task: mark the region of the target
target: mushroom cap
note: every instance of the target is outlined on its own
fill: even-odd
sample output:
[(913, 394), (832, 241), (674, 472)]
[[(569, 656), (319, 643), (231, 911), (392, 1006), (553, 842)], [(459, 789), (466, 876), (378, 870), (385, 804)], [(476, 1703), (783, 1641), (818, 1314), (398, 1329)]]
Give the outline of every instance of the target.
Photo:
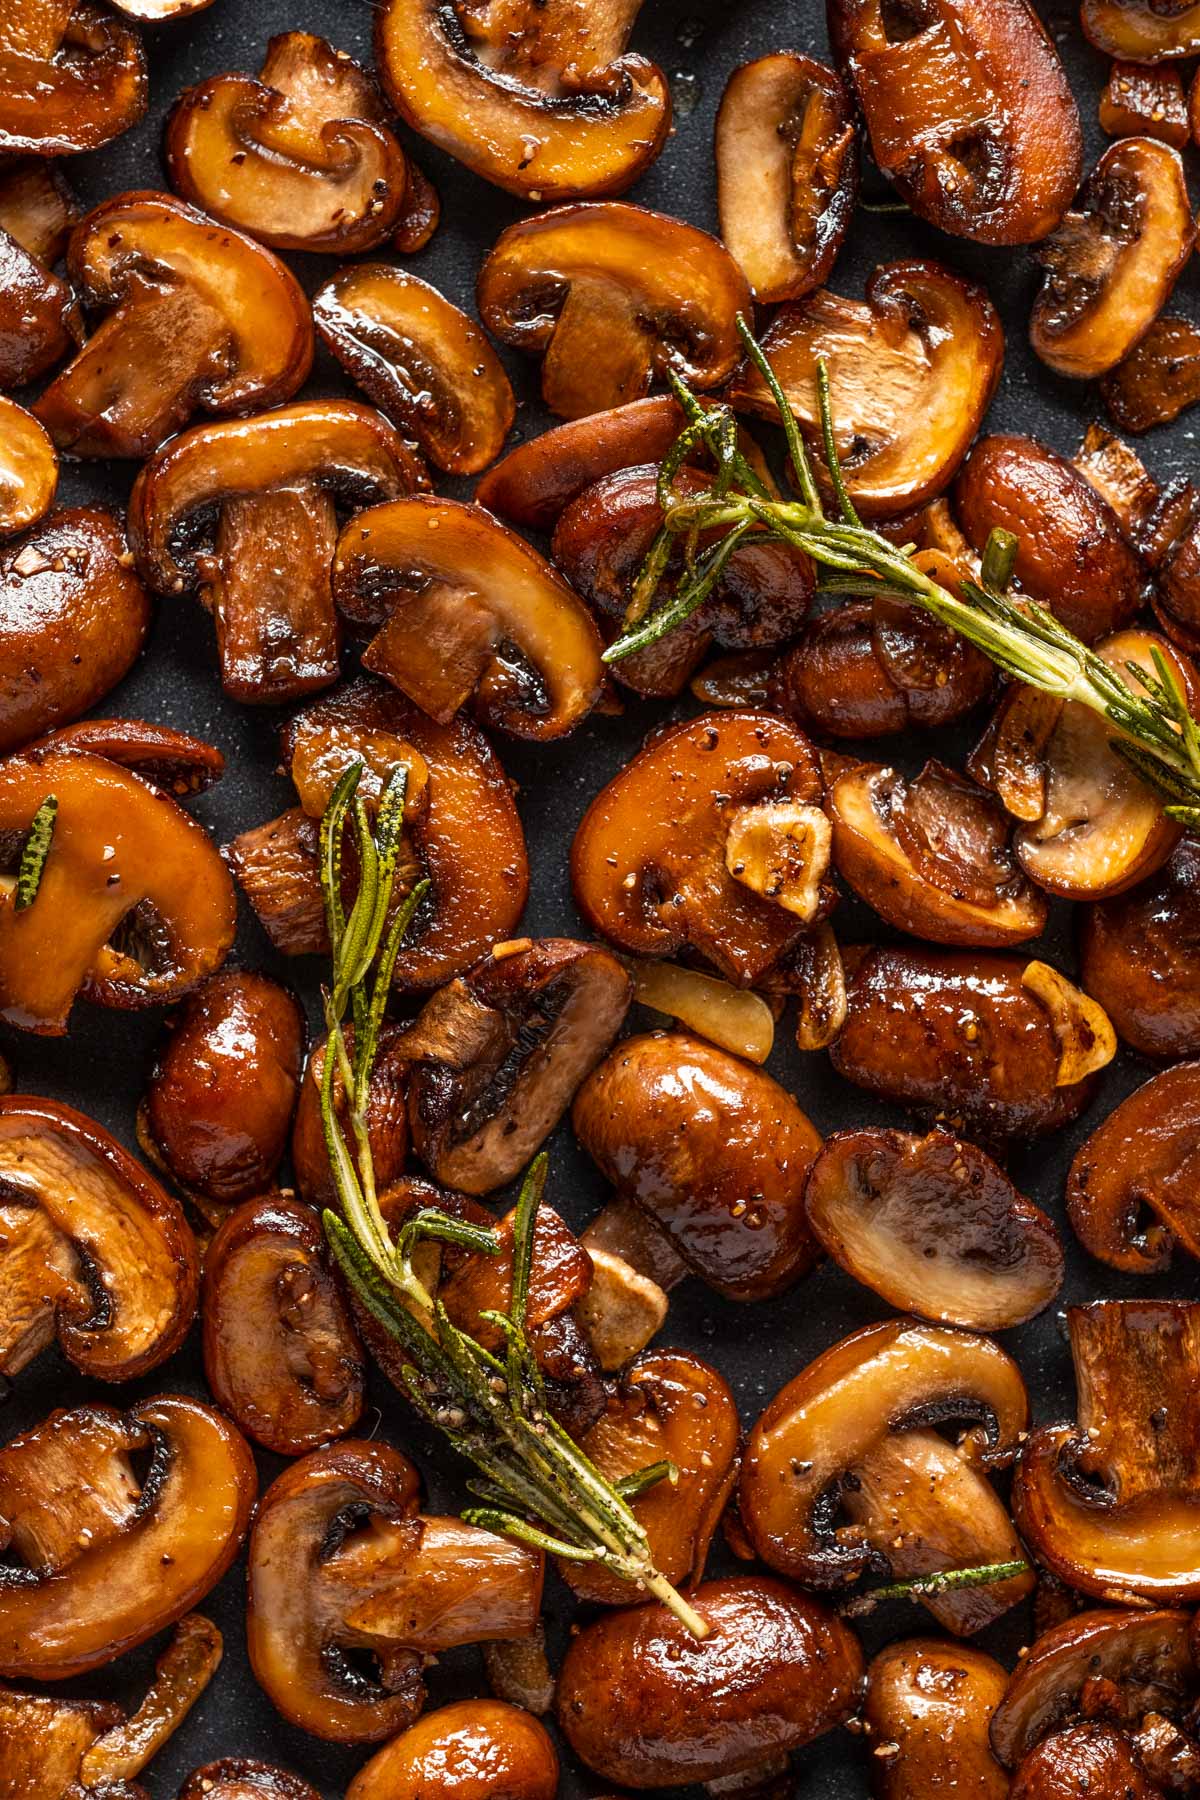
[(302, 1778), (280, 1768), (252, 1759), (232, 1757), (205, 1764), (192, 1771), (180, 1789), (179, 1800), (319, 1800), (316, 1790)]
[(52, 502), (58, 479), (58, 458), (51, 440), (38, 420), (11, 399), (0, 395), (0, 538), (8, 537), (26, 529), (44, 516)]
[(1188, 57), (1200, 51), (1200, 6), (1184, 0), (1171, 0), (1169, 5), (1155, 4), (1155, 0), (1081, 0), (1081, 20), (1085, 34), (1097, 49), (1134, 62), (1155, 63), (1165, 59)]
[[(1196, 1193), (1197, 1152), (1200, 1148), (1200, 1063), (1190, 1061), (1159, 1073), (1121, 1101), (1077, 1151), (1068, 1177), (1067, 1204), (1072, 1227), (1088, 1252), (1113, 1268), (1138, 1275), (1169, 1268), (1176, 1243), (1190, 1256), (1200, 1259), (1200, 1221)], [(1148, 1211), (1153, 1222), (1141, 1224)]]
[(988, 1723), (1009, 1679), (1001, 1664), (980, 1650), (934, 1639), (913, 1638), (892, 1644), (877, 1653), (869, 1665), (863, 1717), (875, 1745), (889, 1748), (872, 1771), (872, 1792), (878, 1800), (925, 1800), (940, 1788), (973, 1796), (973, 1800), (1008, 1800), (1008, 1777), (992, 1754), (988, 1736)]
[(543, 1725), (522, 1708), (494, 1700), (479, 1698), (452, 1703), (423, 1716), (377, 1753), (358, 1772), (347, 1791), (347, 1800), (426, 1800), (434, 1792), (459, 1800), (491, 1800), (502, 1793), (506, 1800), (554, 1800), (558, 1789), (559, 1763), (553, 1744)]
[(1101, 1002), (1123, 1040), (1141, 1054), (1158, 1059), (1200, 1056), (1200, 863), (1194, 843), (1185, 836), (1159, 871), (1125, 894), (1084, 908), (1080, 932), (1081, 979), (1087, 991)]
[(53, 366), (78, 342), (81, 334), (78, 304), (70, 287), (24, 246), (19, 237), (9, 231), (0, 210), (0, 387), (22, 387)]
[(1149, 1778), (1128, 1736), (1100, 1721), (1070, 1726), (1046, 1739), (1029, 1753), (1015, 1772), (1010, 1792), (1011, 1800), (1070, 1800), (1084, 1792), (1090, 1800), (1166, 1800), (1165, 1790)]
[(564, 422), (514, 447), (482, 477), (475, 492), (477, 502), (518, 526), (547, 532), (571, 501), (602, 478), (626, 467), (661, 461), (684, 430), (686, 421), (673, 395), (656, 395)]
[(32, 8), (18, 3), (0, 23), (0, 155), (28, 153), (48, 158), (98, 148), (137, 123), (145, 114), (148, 102), (147, 62), (139, 32), (93, 0)]

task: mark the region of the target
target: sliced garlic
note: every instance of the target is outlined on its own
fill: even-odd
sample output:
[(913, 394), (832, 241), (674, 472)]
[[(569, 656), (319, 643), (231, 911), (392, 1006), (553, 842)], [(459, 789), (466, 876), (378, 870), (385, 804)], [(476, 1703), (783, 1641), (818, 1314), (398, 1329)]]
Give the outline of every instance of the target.
[(1074, 1085), (1113, 1061), (1117, 1047), (1116, 1035), (1107, 1014), (1097, 1003), (1048, 964), (1036, 960), (1029, 963), (1022, 974), (1022, 985), (1034, 994), (1048, 1014), (1059, 1045), (1059, 1063), (1056, 1085), (1062, 1087)]
[(768, 1004), (754, 992), (736, 988), (722, 979), (664, 961), (627, 962), (638, 1002), (674, 1018), (698, 1035), (747, 1060), (762, 1064), (771, 1053), (774, 1037), (774, 1019)]
[(832, 833), (829, 821), (820, 807), (800, 802), (777, 801), (736, 808), (729, 820), (725, 853), (726, 868), (736, 881), (809, 923), (817, 913), (821, 885), (829, 869)]

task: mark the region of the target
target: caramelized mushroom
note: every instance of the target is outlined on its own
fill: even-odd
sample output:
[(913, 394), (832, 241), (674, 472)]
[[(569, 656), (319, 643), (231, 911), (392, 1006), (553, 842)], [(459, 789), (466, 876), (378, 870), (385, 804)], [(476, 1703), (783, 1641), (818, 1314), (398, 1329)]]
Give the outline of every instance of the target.
[(750, 297), (745, 279), (725, 248), (705, 232), (660, 213), (620, 203), (560, 207), (519, 221), (503, 232), (481, 269), (477, 288), (480, 313), (492, 334), (528, 354), (542, 354), (542, 395), (549, 409), (569, 420), (640, 398), (669, 368), (695, 388), (706, 391), (727, 381), (739, 357), (736, 316), (750, 311)]
[[(424, 1704), (423, 1664), (427, 1658), (455, 1645), (529, 1635), (538, 1616), (543, 1574), (541, 1554), (458, 1520), (420, 1515), (418, 1474), (407, 1458), (385, 1444), (348, 1441), (313, 1452), (284, 1471), (263, 1496), (250, 1542), (247, 1641), (253, 1672), (273, 1703), (288, 1721), (321, 1738), (347, 1743), (375, 1742), (411, 1725)], [(363, 1655), (376, 1658), (377, 1676), (363, 1672)]]
[(1185, 318), (1165, 314), (1158, 317), (1131, 353), (1104, 377), (1101, 389), (1109, 414), (1122, 430), (1139, 433), (1172, 421), (1188, 408), (1200, 401), (1200, 329)]
[(979, 1148), (940, 1130), (921, 1138), (894, 1130), (860, 1129), (836, 1132), (820, 1150), (806, 1180), (805, 1203), (810, 1228), (837, 1264), (896, 1308), (944, 1323), (993, 1332), (1020, 1324), (1049, 1306), (1063, 1282), (1063, 1248), (1056, 1228), (1046, 1214), (1022, 1196), (1001, 1168)]
[(124, 1792), (128, 1778), (138, 1775), (173, 1734), (205, 1690), (223, 1659), (223, 1639), (217, 1627), (200, 1613), (185, 1614), (155, 1666), (153, 1679), (140, 1705), (131, 1716), (119, 1720), (84, 1752), (78, 1772), (87, 1791)]
[(148, 97), (147, 64), (139, 33), (93, 0), (10, 0), (0, 24), (0, 155), (25, 152), (41, 156), (56, 156), (98, 148), (136, 124), (146, 112)]
[(1128, 138), (1113, 144), (1105, 151), (1080, 192), (1078, 205), (1038, 250), (1047, 275), (1031, 316), (1031, 341), (1036, 354), (1058, 373), (1081, 380), (1102, 375), (1122, 361), (1143, 337), (1165, 305), (1193, 249), (1196, 232), (1179, 152), (1151, 138)]
[[(397, 1046), (404, 1028), (385, 1019), (380, 1029), (377, 1052), (369, 1081), (365, 1121), (378, 1190), (385, 1194), (404, 1173), (409, 1143), (407, 1099), (409, 1063)], [(330, 1165), (321, 1107), (321, 1096), (326, 1040), (322, 1037), (310, 1051), (300, 1088), (291, 1141), (291, 1161), (298, 1191), (310, 1207), (320, 1209), (337, 1206), (337, 1192)], [(333, 1099), (337, 1115), (345, 1130), (350, 1124), (346, 1111), (344, 1085), (340, 1073), (335, 1070)], [(353, 1051), (353, 1026), (345, 1027), (348, 1050)]]
[(190, 1774), (180, 1791), (178, 1800), (319, 1800), (316, 1790), (305, 1780), (283, 1769), (252, 1759), (236, 1757), (223, 1759), (200, 1766)]
[(810, 1269), (818, 1251), (804, 1218), (803, 1183), (819, 1147), (819, 1135), (793, 1098), (766, 1073), (684, 1033), (634, 1036), (620, 1043), (580, 1089), (571, 1117), (580, 1142), (621, 1196), (633, 1201), (664, 1230), (688, 1267), (719, 1292), (738, 1302), (778, 1295)]
[(1170, 483), (1159, 495), (1144, 523), (1144, 550), (1156, 580), (1151, 604), (1160, 624), (1174, 642), (1189, 652), (1200, 653), (1200, 486), (1185, 478)]
[(670, 126), (671, 109), (665, 76), (653, 64), (625, 49), (642, 0), (619, 0), (582, 14), (569, 0), (519, 0), (501, 7), (481, 7), (466, 0), (387, 0), (376, 19), (375, 50), (382, 78), (395, 107), (410, 126), (478, 174), (524, 199), (550, 201), (622, 192), (658, 155)]
[(48, 267), (61, 254), (67, 226), (75, 215), (72, 206), (52, 176), (44, 175), (45, 187), (30, 191), (19, 163), (14, 174), (0, 170), (0, 388), (24, 386), (62, 358), (80, 337), (78, 306), (71, 288)]
[(1124, 1099), (1099, 1125), (1076, 1154), (1068, 1177), (1067, 1202), (1071, 1224), (1087, 1251), (1111, 1267), (1133, 1274), (1150, 1274), (1169, 1267), (1177, 1243), (1191, 1256), (1200, 1259), (1200, 1213), (1196, 1188), (1197, 1153), (1200, 1149), (1200, 1064), (1192, 1061), (1161, 1072)]
[(56, 164), (37, 156), (7, 159), (0, 168), (0, 228), (42, 264), (51, 266), (64, 254), (71, 228), (79, 216), (79, 207), (72, 191)]
[(1166, 59), (1191, 56), (1200, 51), (1200, 7), (1189, 0), (1081, 0), (1082, 27), (1090, 41), (1100, 50), (1138, 63), (1153, 63)]
[(1105, 1724), (1086, 1724), (1071, 1727), (1039, 1744), (1017, 1769), (1010, 1791), (1011, 1800), (1075, 1800), (1078, 1795), (1090, 1800), (1165, 1800), (1164, 1790), (1148, 1779), (1124, 1736)]
[(31, 749), (31, 755), (63, 750), (83, 752), (109, 761), (182, 800), (205, 792), (223, 777), (226, 760), (216, 747), (175, 728), (122, 718), (84, 720), (51, 732)]
[(1148, 67), (1132, 62), (1117, 61), (1113, 64), (1099, 103), (1099, 118), (1102, 129), (1111, 137), (1145, 136), (1158, 139), (1180, 150), (1188, 143), (1190, 135), (1188, 112), (1181, 76), (1171, 67)]
[(58, 459), (53, 445), (40, 423), (23, 408), (7, 398), (0, 397), (0, 538), (10, 536), (37, 523), (50, 508), (58, 481)]
[(1093, 421), (1087, 428), (1079, 449), (1073, 459), (1073, 465), (1101, 495), (1117, 515), (1123, 529), (1132, 542), (1141, 545), (1151, 516), (1160, 499), (1160, 489), (1134, 449), (1105, 427)]
[[(122, 1709), (112, 1704), (17, 1691), (0, 1686), (0, 1775), (10, 1794), (21, 1796), (21, 1800), (64, 1800), (64, 1796), (79, 1793), (79, 1765), (88, 1746), (120, 1722)], [(125, 1790), (131, 1800), (143, 1800), (144, 1789)]]
[(305, 380), (312, 361), (313, 337), (309, 305), (294, 277), (270, 251), (166, 194), (140, 191), (109, 200), (89, 213), (73, 231), (67, 259), (72, 278), (88, 306), (111, 309), (77, 355), (44, 392), (33, 409), (58, 445), (78, 457), (145, 457), (199, 408), (217, 415), (238, 412), (287, 399)]
[(1200, 1056), (1200, 851), (1190, 838), (1184, 837), (1163, 867), (1150, 879), (1128, 893), (1084, 909), (1080, 940), (1081, 978), (1085, 987), (1102, 1005), (1122, 1039), (1141, 1054), (1157, 1058)]
[(926, 1800), (940, 1790), (970, 1796), (972, 1800), (1008, 1800), (1008, 1777), (992, 1754), (987, 1731), (990, 1719), (1005, 1690), (1008, 1675), (995, 1659), (976, 1649), (918, 1637), (891, 1645), (877, 1653), (868, 1667), (864, 1718), (874, 1755), (870, 1790), (877, 1800)]
[[(823, 358), (828, 368), (836, 440), (848, 490), (863, 515), (877, 517), (904, 512), (942, 492), (962, 463), (996, 389), (1003, 360), (1003, 331), (986, 292), (935, 263), (912, 260), (881, 266), (869, 278), (864, 301), (848, 300), (825, 288), (780, 310), (763, 336), (762, 344), (795, 418), (808, 436), (817, 465), (822, 467), (818, 428), (817, 364)], [(778, 416), (771, 392), (758, 372), (743, 366), (731, 391), (737, 407), (767, 418)]]
[[(150, 1637), (177, 1619), (207, 1593), (231, 1565), (248, 1525), (256, 1491), (255, 1463), (244, 1440), (218, 1412), (190, 1398), (169, 1395), (141, 1402), (125, 1413), (95, 1405), (54, 1413), (0, 1448), (0, 1541), (10, 1554), (0, 1569), (0, 1675), (55, 1680), (99, 1666)], [(145, 1474), (137, 1474), (131, 1456), (148, 1453)]]
[(333, 566), (334, 601), (350, 620), (377, 631), (363, 655), (363, 666), (384, 677), (442, 725), (471, 700), (483, 724), (536, 742), (557, 738), (572, 730), (600, 699), (604, 676), (596, 627), (583, 603), (538, 553), (479, 506), (421, 495), (360, 512), (342, 532)]
[[(986, 1474), (1014, 1458), (1028, 1419), (1025, 1389), (1016, 1364), (989, 1339), (900, 1318), (859, 1330), (821, 1354), (777, 1394), (750, 1432), (742, 1470), (738, 1513), (756, 1553), (772, 1568), (806, 1585), (838, 1588), (875, 1567), (904, 1577), (1022, 1559), (1018, 1537)], [(923, 1596), (922, 1602), (945, 1629), (969, 1636), (1004, 1613), (1031, 1591), (1034, 1575), (1029, 1571), (995, 1583)], [(955, 1426), (956, 1442), (943, 1437), (937, 1426)]]
[(544, 1726), (520, 1708), (495, 1701), (472, 1699), (447, 1705), (417, 1721), (369, 1760), (352, 1780), (346, 1800), (424, 1800), (436, 1793), (440, 1800), (492, 1800), (501, 1793), (505, 1800), (554, 1800), (558, 1790), (558, 1757)]

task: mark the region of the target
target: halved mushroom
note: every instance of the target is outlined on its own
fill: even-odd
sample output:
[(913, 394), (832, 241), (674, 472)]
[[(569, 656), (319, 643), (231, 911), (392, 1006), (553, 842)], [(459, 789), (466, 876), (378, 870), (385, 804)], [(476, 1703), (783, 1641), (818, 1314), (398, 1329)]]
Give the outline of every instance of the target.
[(83, 752), (110, 761), (181, 800), (204, 793), (224, 776), (225, 758), (215, 746), (171, 727), (122, 718), (83, 720), (51, 732), (30, 748), (30, 757), (61, 751)]
[(925, 1800), (942, 1789), (978, 1800), (1008, 1800), (1009, 1778), (992, 1753), (988, 1735), (989, 1722), (1009, 1679), (996, 1659), (974, 1648), (917, 1637), (881, 1649), (869, 1665), (863, 1718), (873, 1756), (870, 1790), (877, 1800)]
[(1070, 1726), (1040, 1743), (1016, 1770), (1010, 1791), (1011, 1800), (1073, 1800), (1083, 1794), (1090, 1800), (1166, 1800), (1166, 1791), (1149, 1778), (1127, 1737), (1110, 1726), (1099, 1722)]
[[(215, 1410), (190, 1398), (168, 1395), (141, 1402), (125, 1413), (94, 1405), (56, 1412), (0, 1449), (0, 1540), (9, 1554), (0, 1568), (0, 1675), (61, 1679), (106, 1663), (173, 1623), (209, 1591), (232, 1564), (249, 1524), (257, 1483), (253, 1458), (242, 1436)], [(141, 1472), (132, 1458), (147, 1459)]]
[(286, 1770), (252, 1759), (232, 1757), (205, 1764), (192, 1771), (180, 1790), (178, 1800), (320, 1800), (316, 1790), (304, 1779)]
[(287, 956), (326, 954), (329, 943), (319, 872), (319, 822), (296, 806), (263, 825), (245, 830), (222, 850), (263, 930), (276, 950)]
[(490, 1800), (501, 1793), (505, 1800), (554, 1800), (558, 1790), (559, 1760), (546, 1729), (525, 1710), (497, 1701), (474, 1699), (448, 1704), (419, 1720), (372, 1757), (358, 1772), (347, 1791), (346, 1800), (416, 1800), (435, 1793), (447, 1800)]
[(307, 31), (289, 31), (271, 38), (257, 79), (233, 73), (214, 76), (184, 91), (176, 102), (166, 129), (165, 156), (170, 181), (177, 192), (210, 215), (278, 249), (354, 255), (378, 246), (402, 224), (412, 202), (409, 166), (373, 80), (349, 55)]
[(1122, 1040), (1145, 1056), (1171, 1059), (1200, 1056), (1200, 848), (1185, 836), (1164, 866), (1148, 881), (1124, 895), (1084, 909), (1080, 935), (1081, 979), (1086, 989), (1102, 1004)]
[(59, 259), (76, 212), (66, 186), (43, 165), (19, 162), (0, 172), (0, 388), (24, 386), (58, 361), (79, 341), (80, 329), (77, 301), (68, 284), (52, 273), (50, 265)]
[(1014, 1479), (1013, 1507), (1021, 1533), (1039, 1560), (1072, 1586), (1111, 1602), (1190, 1603), (1200, 1596), (1200, 1472), (1196, 1463), (1197, 1397), (1200, 1393), (1200, 1305), (1164, 1300), (1109, 1301), (1068, 1308), (1067, 1319), (1078, 1390), (1077, 1424), (1044, 1425), (1031, 1435)]
[[(861, 1329), (820, 1355), (778, 1393), (752, 1429), (745, 1449), (738, 1503), (740, 1519), (756, 1552), (770, 1567), (806, 1585), (840, 1588), (873, 1568), (906, 1577), (959, 1567), (1023, 1560), (1018, 1537), (986, 1475), (1015, 1458), (1029, 1417), (1025, 1388), (1017, 1365), (990, 1339), (903, 1319), (895, 1319)], [(921, 1601), (947, 1630), (969, 1636), (1017, 1604), (1033, 1587), (1032, 1569), (993, 1584), (928, 1595)], [(954, 1428), (952, 1442), (937, 1427)]]
[[(942, 492), (961, 465), (995, 392), (1003, 363), (1004, 338), (999, 319), (984, 290), (932, 262), (911, 260), (878, 267), (869, 279), (864, 301), (848, 300), (826, 288), (780, 310), (763, 336), (763, 347), (818, 466), (823, 468), (818, 422), (817, 363), (823, 358), (828, 368), (836, 442), (848, 489), (859, 510), (871, 518), (905, 512)], [(731, 390), (735, 406), (765, 418), (778, 416), (770, 390), (757, 372), (744, 365)]]
[(855, 946), (843, 951), (847, 974), (847, 1021), (829, 1054), (837, 1072), (865, 1089), (991, 1141), (1044, 1135), (1079, 1116), (1095, 1092), (1094, 1072), (1080, 1075), (1079, 1049), (1094, 1053), (1092, 1071), (1111, 1059), (1112, 1047), (1096, 1029), (1094, 1002), (1057, 976), (1066, 1013), (1057, 1013), (1023, 977), (1028, 966), (1018, 957), (945, 951), (913, 947)]
[(111, 309), (70, 364), (50, 384), (33, 408), (58, 445), (78, 457), (145, 457), (199, 408), (219, 416), (288, 399), (308, 376), (314, 349), (309, 304), (294, 277), (270, 251), (166, 194), (137, 191), (109, 200), (89, 213), (72, 232), (67, 267), (87, 306)]
[(621, 1196), (636, 1203), (668, 1236), (688, 1268), (729, 1299), (751, 1302), (781, 1293), (810, 1269), (818, 1252), (804, 1217), (803, 1186), (821, 1139), (792, 1096), (763, 1071), (684, 1033), (658, 1033), (624, 1039), (581, 1088), (571, 1114), (577, 1138)]
[(375, 53), (388, 96), (410, 126), (478, 174), (524, 199), (550, 201), (623, 192), (658, 155), (670, 127), (671, 107), (665, 76), (652, 63), (625, 50), (642, 0), (619, 0), (583, 14), (568, 0), (520, 0), (498, 7), (467, 0), (387, 0), (376, 18)]
[[(425, 1702), (422, 1668), (429, 1657), (453, 1646), (531, 1634), (538, 1616), (543, 1578), (542, 1554), (458, 1520), (420, 1515), (418, 1471), (401, 1453), (384, 1444), (350, 1441), (317, 1450), (282, 1472), (263, 1496), (249, 1545), (247, 1643), (254, 1675), (285, 1719), (321, 1738), (347, 1744), (377, 1741), (411, 1725)], [(363, 1671), (363, 1659), (375, 1658), (376, 1674)]]
[(481, 268), (477, 288), (480, 315), (494, 336), (529, 354), (542, 354), (541, 391), (549, 409), (570, 420), (640, 398), (670, 369), (700, 391), (722, 385), (732, 373), (741, 350), (735, 320), (752, 305), (745, 278), (723, 245), (703, 231), (657, 212), (621, 203), (607, 203), (561, 207), (517, 222), (503, 232)]
[(992, 246), (1028, 243), (1043, 237), (1059, 223), (1079, 182), (1083, 134), (1071, 88), (1051, 38), (1027, 0), (830, 0), (828, 15), (831, 43), (863, 110), (875, 161), (915, 213), (946, 232)]
[(11, 536), (35, 524), (46, 514), (53, 500), (58, 478), (58, 457), (48, 435), (37, 419), (10, 399), (0, 397), (0, 538)]
[(1186, 318), (1164, 314), (1157, 319), (1130, 354), (1106, 375), (1100, 387), (1109, 413), (1120, 428), (1137, 434), (1175, 420), (1183, 411), (1200, 401), (1200, 330)]
[(145, 114), (148, 101), (147, 63), (139, 33), (93, 0), (10, 0), (0, 24), (0, 155), (25, 152), (46, 157), (96, 149), (136, 124)]
[(514, 420), (516, 402), (507, 375), (488, 339), (469, 317), (426, 282), (391, 264), (361, 263), (338, 270), (313, 296), (314, 321), (320, 338), (372, 401), (402, 430), (414, 437), (437, 468), (456, 474), (474, 474), (496, 460)]
[(1127, 625), (1142, 605), (1147, 574), (1110, 504), (1074, 465), (1032, 438), (996, 433), (977, 443), (956, 482), (954, 501), (957, 516), (970, 543), (981, 553), (993, 528), (1009, 531), (1019, 539), (1014, 571), (1022, 592), (1050, 610), (1068, 629), (1089, 643)]
[[(385, 1019), (379, 1031), (378, 1048), (368, 1084), (365, 1123), (378, 1190), (384, 1194), (402, 1177), (406, 1165), (409, 1142), (407, 1098), (409, 1062), (395, 1047), (405, 1028)], [(291, 1139), (291, 1163), (298, 1190), (306, 1203), (317, 1210), (337, 1205), (337, 1192), (330, 1165), (321, 1107), (321, 1092), (327, 1039), (321, 1038), (311, 1049), (301, 1083)], [(335, 1070), (333, 1101), (342, 1128), (350, 1129), (341, 1074)], [(353, 1052), (353, 1026), (345, 1027), (348, 1049)]]
[(1031, 317), (1030, 337), (1035, 353), (1058, 374), (1083, 380), (1103, 375), (1129, 355), (1163, 309), (1195, 245), (1196, 229), (1179, 152), (1150, 138), (1128, 138), (1108, 147), (1081, 189), (1078, 204), (1036, 252), (1047, 273)]
[(1200, 1148), (1200, 1063), (1190, 1061), (1161, 1072), (1120, 1102), (1075, 1154), (1067, 1183), (1067, 1204), (1071, 1224), (1087, 1251), (1110, 1266), (1132, 1274), (1148, 1274), (1169, 1268), (1176, 1245), (1200, 1260), (1200, 1197), (1195, 1190)]
[(748, 279), (756, 301), (763, 304), (799, 298), (826, 281), (847, 231), (857, 198), (858, 168), (853, 112), (844, 84), (835, 72), (807, 55), (783, 51), (740, 65), (728, 80), (716, 118), (715, 147), (721, 236)]
[(863, 762), (844, 771), (830, 786), (827, 803), (833, 829), (833, 860), (838, 873), (886, 921), (925, 940), (938, 943), (1004, 947), (1038, 936), (1045, 927), (1048, 909), (1043, 897), (1017, 866), (1010, 849), (1010, 824), (998, 799), (939, 763), (930, 762), (910, 781), (893, 768)]
[(1081, 15), (1084, 32), (1098, 49), (1137, 63), (1155, 63), (1165, 59), (1188, 57), (1200, 51), (1200, 6), (1189, 0), (1082, 0)]
[(1181, 78), (1177, 70), (1168, 66), (1150, 67), (1127, 61), (1115, 61), (1099, 102), (1099, 121), (1106, 134), (1112, 137), (1145, 136), (1161, 140), (1176, 149), (1182, 149), (1190, 139), (1188, 111)]
[(355, 624), (376, 629), (363, 657), (363, 666), (382, 676), (443, 725), (470, 700), (484, 725), (535, 741), (547, 741), (569, 733), (596, 704), (605, 684), (598, 633), (587, 609), (562, 578), (529, 546), (479, 506), (421, 494), (359, 513), (342, 531), (333, 565), (333, 591), (337, 605)]

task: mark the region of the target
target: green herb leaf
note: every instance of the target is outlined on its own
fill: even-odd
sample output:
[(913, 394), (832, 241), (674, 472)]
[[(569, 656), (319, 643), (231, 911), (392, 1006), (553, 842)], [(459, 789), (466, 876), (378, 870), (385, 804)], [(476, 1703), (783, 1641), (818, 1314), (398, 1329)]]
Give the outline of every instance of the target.
[(13, 910), (21, 911), (31, 907), (37, 896), (53, 839), (58, 807), (57, 797), (52, 794), (46, 797), (36, 811), (23, 847), (18, 870)]

